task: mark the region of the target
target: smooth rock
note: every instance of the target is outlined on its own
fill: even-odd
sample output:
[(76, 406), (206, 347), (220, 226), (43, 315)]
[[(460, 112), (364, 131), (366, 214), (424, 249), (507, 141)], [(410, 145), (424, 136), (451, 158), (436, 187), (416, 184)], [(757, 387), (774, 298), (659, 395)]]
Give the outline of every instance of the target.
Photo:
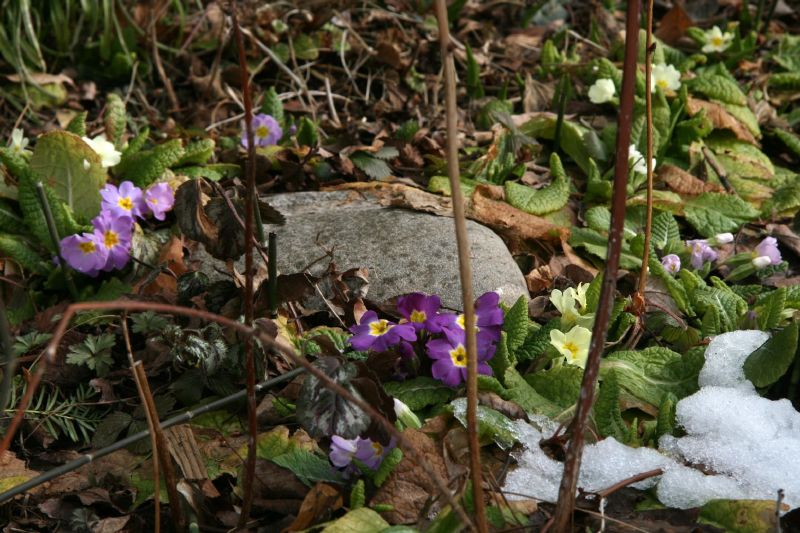
[[(446, 308), (461, 309), (461, 299), (453, 219), (414, 211), (384, 207), (352, 191), (327, 192), (305, 192), (274, 195), (264, 198), (287, 217), (285, 226), (268, 226), (265, 230), (277, 232), (278, 268), (280, 273), (295, 273), (307, 268), (313, 275), (324, 271), (330, 262), (325, 252), (331, 251), (338, 272), (366, 266), (369, 270), (369, 299), (379, 301), (410, 292), (416, 291), (439, 295)], [(473, 276), (473, 286), (476, 297), (487, 291), (499, 291), (505, 304), (512, 304), (522, 295), (528, 297), (527, 287), (522, 273), (500, 237), (490, 229), (473, 221), (467, 221)], [(201, 250), (193, 258), (202, 262), (202, 270), (218, 280), (225, 265)], [(244, 271), (243, 258), (236, 262), (237, 271)], [(255, 261), (261, 262), (260, 255), (254, 254)]]

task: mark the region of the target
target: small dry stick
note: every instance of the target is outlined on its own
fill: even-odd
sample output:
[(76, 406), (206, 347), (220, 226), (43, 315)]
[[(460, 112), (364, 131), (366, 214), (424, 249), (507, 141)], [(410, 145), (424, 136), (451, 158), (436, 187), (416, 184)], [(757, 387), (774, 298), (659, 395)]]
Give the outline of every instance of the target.
[(628, 156), (634, 105), (634, 91), (638, 45), (639, 2), (630, 0), (627, 4), (626, 17), (626, 35), (620, 108), (616, 144), (616, 155), (607, 261), (603, 279), (587, 362), (582, 381), (580, 395), (575, 414), (569, 428), (571, 439), (568, 445), (557, 505), (551, 525), (555, 533), (564, 533), (571, 531), (577, 485), (584, 444), (587, 419), (592, 407), (600, 361), (606, 338), (608, 325), (613, 303), (620, 257), (626, 202), (626, 191), (629, 171)]
[[(232, 19), (238, 52), (245, 116), (246, 133), (248, 141), (248, 155), (246, 167), (247, 177), (245, 200), (245, 273), (244, 314), (245, 325), (252, 326), (254, 315), (253, 288), (254, 284), (253, 273), (254, 205), (256, 201), (255, 169), (255, 147), (253, 127), (253, 113), (248, 70), (246, 61), (242, 34), (237, 15), (238, 8), (236, 0), (232, 1)], [(252, 337), (244, 340), (246, 364), (246, 375), (248, 426), (249, 437), (247, 458), (245, 463), (243, 489), (243, 501), (238, 525), (241, 529), (248, 521), (253, 498), (253, 487), (256, 463), (257, 418), (256, 391), (255, 393), (256, 375)]]
[(659, 468), (637, 474), (628, 478), (624, 479), (605, 489), (597, 493), (598, 498), (603, 499), (607, 499), (612, 494), (629, 485), (654, 477), (659, 476), (663, 474), (663, 469)]
[[(158, 452), (159, 450), (155, 430), (155, 426), (161, 424), (158, 419), (153, 420), (149, 409), (145, 408), (146, 421), (148, 426), (153, 454), (152, 460), (153, 466), (154, 494), (155, 492), (154, 505), (154, 533), (159, 533), (161, 528), (160, 519), (160, 476)], [(121, 327), (131, 370), (143, 408), (147, 403), (143, 386), (140, 382), (138, 374), (136, 370), (136, 363), (133, 357), (129, 333), (127, 325), (127, 313), (123, 313)]]
[(644, 239), (644, 247), (637, 291), (633, 298), (633, 312), (640, 320), (646, 311), (645, 292), (648, 274), (652, 225), (653, 195), (653, 130), (652, 107), (652, 93), (650, 89), (652, 81), (652, 59), (655, 48), (652, 31), (653, 25), (653, 0), (647, 0), (647, 23), (646, 32), (647, 38), (645, 60), (645, 93), (646, 115), (646, 153), (647, 185), (646, 214), (646, 223)]
[(460, 188), (458, 152), (456, 92), (455, 68), (451, 45), (445, 0), (436, 0), (436, 10), (445, 82), (447, 142), (447, 164), (450, 183), (459, 263), (459, 270), (465, 321), (467, 364), (467, 421), (470, 456), (470, 463), (476, 524), (479, 532), (484, 533), (488, 531), (482, 481), (482, 472), (477, 427), (477, 359), (475, 321), (469, 246), (463, 197)]

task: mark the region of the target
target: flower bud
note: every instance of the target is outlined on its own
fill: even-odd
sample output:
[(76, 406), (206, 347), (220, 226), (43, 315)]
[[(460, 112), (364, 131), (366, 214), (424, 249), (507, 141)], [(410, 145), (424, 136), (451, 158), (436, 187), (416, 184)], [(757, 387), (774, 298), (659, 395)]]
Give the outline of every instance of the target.
[(394, 398), (394, 408), (397, 418), (407, 427), (418, 429), (422, 427), (421, 422), (414, 412), (404, 403), (396, 398)]
[(760, 256), (753, 259), (752, 262), (753, 266), (757, 269), (761, 269), (765, 267), (770, 265), (772, 261), (769, 256)]
[(722, 233), (715, 235), (714, 239), (717, 245), (726, 244), (734, 241), (734, 236), (730, 233)]

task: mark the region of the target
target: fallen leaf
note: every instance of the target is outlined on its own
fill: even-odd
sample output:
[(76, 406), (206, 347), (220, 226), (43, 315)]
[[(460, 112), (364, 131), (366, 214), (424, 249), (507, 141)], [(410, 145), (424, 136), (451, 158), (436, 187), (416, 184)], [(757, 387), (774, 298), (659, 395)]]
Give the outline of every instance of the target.
[(679, 39), (685, 35), (687, 29), (695, 24), (686, 12), (680, 2), (676, 2), (673, 6), (661, 19), (659, 23), (658, 28), (655, 32), (656, 37), (668, 44), (675, 45)]
[(504, 202), (490, 199), (491, 193), (484, 190), (483, 186), (477, 186), (473, 194), (471, 202), (467, 210), (468, 217), (490, 227), (499, 233), (518, 238), (524, 241), (549, 241), (554, 242), (567, 239), (569, 232), (568, 228), (560, 227), (540, 217), (526, 213)]
[(721, 192), (723, 189), (719, 185), (703, 181), (684, 170), (679, 167), (669, 164), (662, 164), (658, 169), (657, 174), (657, 178), (663, 181), (672, 190), (680, 194), (693, 195), (699, 195), (706, 192)]
[(738, 139), (752, 144), (757, 145), (757, 140), (744, 124), (743, 124), (732, 115), (721, 105), (716, 103), (690, 97), (687, 98), (686, 109), (691, 117), (703, 110), (716, 129), (730, 129)]
[(306, 529), (313, 525), (320, 523), (329, 519), (332, 513), (342, 507), (343, 501), (340, 491), (329, 485), (319, 482), (310, 490), (304, 499), (294, 521), (288, 526), (287, 531), (297, 531)]
[(549, 265), (544, 265), (532, 270), (525, 277), (525, 278), (528, 289), (530, 293), (535, 294), (549, 289), (553, 281), (552, 273)]

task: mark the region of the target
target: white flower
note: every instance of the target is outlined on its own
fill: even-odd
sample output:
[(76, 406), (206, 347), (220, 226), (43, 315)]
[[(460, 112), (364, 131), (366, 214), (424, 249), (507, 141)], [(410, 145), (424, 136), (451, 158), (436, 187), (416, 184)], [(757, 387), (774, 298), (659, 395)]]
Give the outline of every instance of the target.
[(22, 129), (14, 128), (10, 140), (9, 147), (14, 154), (20, 156), (24, 155), (29, 152), (25, 149), (29, 143), (29, 139), (24, 137), (24, 133)]
[(588, 352), (592, 335), (589, 329), (579, 326), (575, 326), (567, 334), (555, 329), (550, 331), (550, 343), (564, 356), (567, 363), (584, 368), (588, 358)]
[(575, 300), (579, 305), (581, 309), (581, 312), (585, 312), (587, 307), (586, 297), (589, 286), (589, 284), (583, 283), (579, 283), (575, 289), (570, 288), (569, 290), (573, 291), (573, 296)]
[(421, 422), (415, 413), (404, 403), (396, 398), (394, 398), (394, 408), (397, 418), (407, 427), (418, 429), (422, 427)]
[(574, 324), (580, 315), (576, 307), (575, 294), (574, 289), (569, 288), (563, 291), (556, 289), (553, 290), (550, 295), (550, 300), (562, 315), (562, 325), (569, 325)]
[(602, 78), (595, 81), (588, 91), (588, 96), (591, 102), (596, 104), (600, 104), (608, 102), (612, 100), (616, 93), (614, 82), (610, 79)]
[(83, 165), (83, 169), (87, 171), (89, 170), (91, 166), (89, 161), (87, 159), (83, 159), (82, 163)]
[[(633, 172), (647, 175), (647, 165), (644, 156), (637, 150), (635, 145), (629, 145), (629, 165)], [(654, 170), (656, 166), (656, 159), (652, 157), (652, 166)]]
[(702, 53), (723, 52), (730, 46), (734, 36), (729, 32), (722, 32), (718, 26), (715, 26), (705, 33), (706, 41), (702, 48)]
[(723, 233), (715, 235), (713, 239), (716, 245), (720, 245), (729, 243), (734, 241), (734, 237), (732, 233)]
[(772, 261), (769, 256), (760, 256), (752, 259), (752, 263), (755, 268), (760, 269), (764, 268), (770, 265)]
[(675, 91), (679, 89), (681, 85), (680, 79), (681, 75), (679, 71), (672, 65), (668, 65), (663, 63), (661, 64), (652, 65), (651, 76), (651, 92), (655, 91), (656, 86), (661, 88), (664, 91)]
[(104, 168), (112, 167), (118, 164), (121, 159), (121, 153), (115, 149), (115, 145), (107, 140), (104, 134), (102, 134), (92, 139), (86, 137), (82, 137), (82, 140), (88, 144), (101, 158), (101, 163)]

